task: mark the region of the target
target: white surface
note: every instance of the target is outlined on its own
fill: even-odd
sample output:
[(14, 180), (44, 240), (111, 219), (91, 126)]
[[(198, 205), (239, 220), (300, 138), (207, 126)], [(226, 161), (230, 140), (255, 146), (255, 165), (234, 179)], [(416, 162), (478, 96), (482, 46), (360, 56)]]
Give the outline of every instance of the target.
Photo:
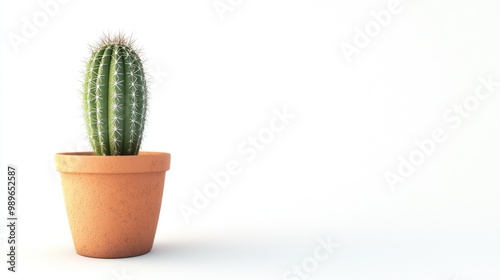
[[(358, 27), (363, 29), (373, 18), (370, 12), (386, 9), (390, 1), (330, 1), (324, 0), (280, 1), (244, 0), (220, 20), (210, 1), (191, 1), (68, 1), (15, 53), (7, 34), (21, 32), (24, 17), (29, 18), (43, 10), (37, 1), (3, 1), (0, 5), (0, 65), (2, 170), (9, 162), (19, 167), (19, 272), (14, 275), (1, 268), (2, 279), (164, 279), (282, 279), (285, 272), (313, 255), (318, 238), (330, 236), (341, 246), (307, 279), (352, 280), (362, 279), (405, 280), (457, 280), (500, 279), (500, 110), (500, 87), (456, 129), (442, 117), (455, 104), (462, 103), (481, 84), (478, 78), (492, 76), (500, 82), (499, 1), (400, 1), (402, 10), (348, 63), (339, 46), (343, 42), (352, 44)], [(88, 54), (87, 46), (105, 30), (132, 33), (145, 52), (150, 72), (156, 73), (155, 87), (151, 91), (150, 113), (143, 150), (168, 151), (172, 156), (155, 245), (150, 255), (120, 260), (97, 260), (77, 256), (73, 249), (58, 175), (54, 169), (54, 153), (85, 149), (85, 135), (78, 94), (83, 60)], [(442, 129), (448, 138), (393, 192), (384, 179), (385, 171), (396, 172), (399, 156), (406, 158), (416, 149), (415, 140), (429, 137), (434, 129)], [(243, 170), (187, 225), (179, 210), (179, 205), (191, 203), (194, 193), (212, 180), (208, 173), (223, 170), (229, 161), (236, 160)], [(296, 116), (252, 161), (237, 151), (239, 145), (268, 126), (274, 111), (284, 107)], [(5, 191), (1, 191), (0, 207), (5, 210)], [(0, 229), (4, 249), (6, 227)]]

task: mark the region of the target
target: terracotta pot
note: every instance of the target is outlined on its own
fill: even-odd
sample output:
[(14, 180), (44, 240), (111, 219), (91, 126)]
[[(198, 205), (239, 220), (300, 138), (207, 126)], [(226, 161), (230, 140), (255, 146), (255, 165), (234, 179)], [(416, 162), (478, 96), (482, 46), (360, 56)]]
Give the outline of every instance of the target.
[(83, 256), (99, 258), (117, 258), (137, 256), (147, 253), (152, 249), (161, 206), (165, 175), (170, 166), (170, 154), (157, 152), (141, 152), (136, 156), (95, 156), (90, 152), (60, 153), (55, 155), (56, 169), (60, 172), (67, 214), (76, 252)]

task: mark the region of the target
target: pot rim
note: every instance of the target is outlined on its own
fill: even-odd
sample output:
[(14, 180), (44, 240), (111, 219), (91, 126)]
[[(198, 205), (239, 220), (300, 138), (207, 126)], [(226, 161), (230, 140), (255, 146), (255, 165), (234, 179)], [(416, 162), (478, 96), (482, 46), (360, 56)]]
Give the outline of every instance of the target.
[(160, 152), (142, 151), (137, 155), (104, 156), (96, 155), (90, 151), (84, 152), (64, 152), (55, 154), (56, 170), (62, 173), (95, 173), (99, 174), (128, 173), (145, 173), (166, 172), (170, 167), (170, 153)]

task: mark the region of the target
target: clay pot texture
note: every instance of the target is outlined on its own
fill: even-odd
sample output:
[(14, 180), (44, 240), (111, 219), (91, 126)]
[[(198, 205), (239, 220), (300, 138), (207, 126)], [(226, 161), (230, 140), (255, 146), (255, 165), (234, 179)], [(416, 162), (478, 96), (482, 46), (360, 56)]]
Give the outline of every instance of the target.
[(170, 154), (157, 152), (141, 152), (137, 155), (125, 156), (96, 156), (89, 152), (78, 153), (59, 153), (55, 155), (56, 169), (60, 172), (67, 214), (75, 248), (77, 253), (83, 256), (99, 258), (119, 258), (137, 256), (147, 253), (152, 249), (159, 217), (164, 186), (165, 174), (170, 166)]

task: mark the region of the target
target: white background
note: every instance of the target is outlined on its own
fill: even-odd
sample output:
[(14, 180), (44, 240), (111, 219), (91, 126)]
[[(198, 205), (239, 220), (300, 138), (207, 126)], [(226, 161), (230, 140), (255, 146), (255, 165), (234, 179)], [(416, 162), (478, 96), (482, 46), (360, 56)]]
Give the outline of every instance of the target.
[[(23, 26), (44, 11), (38, 1), (3, 1), (0, 5), (0, 63), (2, 171), (9, 163), (19, 167), (19, 229), (18, 274), (8, 273), (2, 252), (1, 273), (11, 279), (181, 279), (283, 279), (285, 272), (312, 256), (318, 239), (329, 237), (340, 245), (307, 279), (339, 280), (376, 279), (392, 280), (459, 280), (500, 279), (500, 86), (455, 128), (443, 118), (448, 111), (473, 95), (482, 77), (500, 81), (500, 2), (493, 0), (466, 1), (400, 0), (400, 10), (349, 62), (339, 46), (344, 42), (353, 46), (358, 28), (362, 30), (374, 20), (372, 13), (387, 9), (389, 1), (264, 0), (233, 0), (233, 9), (220, 18), (211, 1), (67, 1), (23, 43), (15, 47), (9, 38), (22, 35)], [(171, 152), (171, 170), (167, 172), (163, 203), (153, 252), (137, 258), (107, 260), (86, 258), (75, 254), (67, 221), (59, 176), (54, 167), (54, 153), (87, 149), (79, 96), (81, 72), (89, 47), (103, 32), (120, 30), (133, 35), (144, 52), (150, 74), (154, 73), (149, 116), (143, 150)], [(211, 181), (208, 173), (220, 171), (231, 159), (239, 162), (243, 171), (187, 225), (178, 207), (182, 204), (190, 205), (195, 192)], [(397, 172), (398, 164), (418, 148), (414, 141), (429, 138), (434, 129), (442, 129), (446, 137), (404, 181), (391, 190), (384, 177), (385, 172)], [(238, 150), (239, 145), (268, 126), (274, 111), (285, 108), (296, 117), (250, 162)], [(1, 243), (5, 253), (6, 226), (0, 227)], [(1, 191), (1, 208), (6, 209), (6, 190)]]

